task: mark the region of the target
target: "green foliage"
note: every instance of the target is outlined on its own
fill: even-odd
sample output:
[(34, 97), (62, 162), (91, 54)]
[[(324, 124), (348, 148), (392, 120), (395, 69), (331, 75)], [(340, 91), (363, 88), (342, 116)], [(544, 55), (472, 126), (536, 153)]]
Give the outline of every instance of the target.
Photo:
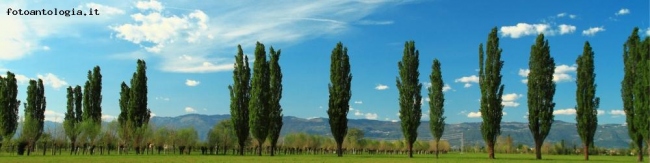
[[(74, 146), (75, 142), (76, 144), (77, 139), (81, 132), (81, 119), (82, 112), (81, 114), (81, 109), (77, 110), (75, 109), (77, 108), (81, 108), (81, 106), (76, 107), (76, 101), (81, 101), (82, 97), (81, 96), (77, 96), (75, 92), (76, 89), (71, 86), (70, 85), (67, 89), (67, 109), (63, 123), (64, 130), (66, 135), (70, 141), (70, 143)], [(80, 88), (77, 84), (77, 88), (79, 88), (79, 92), (81, 92)]]
[(149, 121), (150, 117), (150, 110), (147, 104), (147, 97), (148, 93), (147, 82), (148, 79), (146, 75), (146, 62), (143, 60), (137, 60), (137, 66), (136, 71), (133, 75), (131, 80), (131, 84), (130, 93), (128, 97), (129, 102), (128, 103), (129, 108), (128, 111), (128, 120), (131, 121), (134, 128), (140, 128), (147, 125)]
[(7, 71), (6, 77), (0, 77), (0, 140), (4, 140), (5, 144), (9, 143), (13, 136), (16, 131), (18, 124), (18, 108), (20, 105), (20, 101), (16, 99), (18, 91), (16, 78), (14, 73)]
[[(643, 141), (642, 128), (639, 128), (640, 125), (645, 122), (644, 118), (636, 115), (635, 112), (636, 110), (634, 106), (635, 104), (635, 99), (639, 99), (634, 96), (635, 77), (637, 76), (636, 69), (638, 62), (640, 61), (642, 44), (638, 34), (639, 30), (637, 26), (633, 31), (624, 45), (624, 51), (623, 55), (624, 65), (624, 78), (621, 84), (621, 94), (623, 102), (623, 107), (626, 114), (626, 120), (628, 129), (628, 133), (633, 143), (637, 149), (643, 149)], [(637, 150), (638, 161), (642, 161), (643, 157), (642, 150)]]
[(240, 45), (238, 45), (238, 52), (235, 57), (235, 61), (233, 73), (233, 85), (228, 86), (230, 94), (230, 106), (231, 118), (238, 141), (238, 145), (240, 146), (239, 152), (238, 150), (239, 155), (244, 155), (244, 148), (246, 140), (249, 136), (249, 109), (248, 105), (250, 100), (250, 70), (248, 62), (248, 58), (244, 55)]
[[(429, 126), (431, 133), (437, 145), (439, 144), (440, 138), (442, 137), (444, 130), (446, 116), (445, 118), (444, 113), (444, 102), (445, 100), (443, 91), (444, 83), (442, 78), (441, 65), (438, 59), (434, 59), (432, 66), (432, 72), (430, 76), (431, 83), (431, 87), (428, 88), (429, 94), (428, 93), (429, 98), (430, 116), (429, 114), (430, 119)], [(436, 150), (436, 157), (438, 154), (438, 150)]]
[(102, 101), (102, 77), (100, 67), (96, 65), (92, 71), (88, 70), (88, 79), (84, 85), (83, 94), (83, 103), (82, 124), (82, 134), (84, 138), (86, 138), (89, 143), (94, 145), (95, 140), (99, 134), (101, 130), (101, 123), (102, 109), (101, 105)]
[(251, 84), (251, 88), (250, 92), (251, 98), (249, 102), (250, 111), (249, 115), (249, 121), (251, 133), (253, 137), (257, 139), (259, 146), (258, 155), (261, 155), (262, 151), (261, 145), (263, 144), (267, 137), (269, 132), (270, 123), (269, 118), (270, 111), (269, 102), (270, 93), (269, 90), (269, 72), (268, 63), (266, 59), (266, 53), (264, 45), (258, 42), (257, 43), (255, 53), (255, 58), (253, 70), (253, 75)]
[(351, 83), (352, 77), (350, 69), (349, 57), (347, 53), (347, 47), (344, 47), (340, 41), (332, 51), (331, 55), (330, 78), (330, 83), (328, 84), (329, 94), (328, 108), (327, 112), (329, 117), (329, 123), (331, 132), (337, 144), (337, 155), (342, 158), (342, 144), (348, 128), (347, 123), (348, 122), (347, 115), (349, 111), (349, 101), (352, 95), (351, 92)]
[(281, 68), (279, 64), (280, 54), (281, 56), (281, 50), (275, 51), (272, 46), (270, 49), (270, 60), (269, 67), (270, 79), (269, 104), (270, 110), (269, 119), (270, 123), (269, 130), (269, 135), (271, 147), (271, 156), (273, 156), (275, 151), (276, 146), (283, 124), (282, 117), (283, 119), (282, 108), (280, 102), (282, 95), (282, 75)]
[(213, 147), (214, 146), (218, 146), (223, 148), (234, 147), (236, 143), (236, 135), (231, 120), (227, 119), (229, 120), (225, 120), (221, 121), (214, 126), (208, 133), (207, 139), (208, 145), (209, 146)]
[(350, 128), (347, 133), (345, 140), (346, 148), (349, 149), (359, 149), (364, 148), (364, 132), (361, 130), (357, 128)]
[(556, 85), (553, 81), (553, 76), (555, 69), (555, 65), (554, 58), (550, 56), (550, 48), (548, 44), (548, 40), (544, 40), (544, 34), (539, 34), (535, 44), (531, 46), (531, 52), (529, 62), (530, 71), (527, 84), (528, 88), (528, 112), (529, 128), (535, 141), (535, 145), (536, 159), (541, 159), (541, 146), (548, 135), (554, 120), (553, 112), (555, 105), (553, 101)]
[(396, 86), (399, 91), (399, 100), (400, 110), (399, 110), (402, 129), (409, 153), (409, 157), (413, 157), (412, 147), (417, 137), (417, 129), (419, 126), (422, 113), (421, 108), (421, 101), (422, 97), (421, 93), (422, 85), (419, 80), (419, 76), (420, 74), (418, 70), (419, 64), (419, 51), (415, 49), (415, 41), (407, 41), (405, 44), (402, 61), (398, 62), (399, 76), (396, 81), (397, 82)]
[[(590, 42), (585, 42), (583, 52), (576, 61), (577, 65), (577, 77), (576, 82), (577, 86), (576, 91), (576, 100), (577, 104), (576, 109), (576, 117), (578, 133), (581, 139), (585, 149), (587, 149), (593, 144), (598, 122), (597, 117), (597, 110), (599, 106), (599, 98), (595, 97), (596, 89), (594, 67), (594, 53), (589, 43)], [(588, 160), (588, 155), (585, 151), (585, 160)]]
[[(34, 80), (30, 80), (27, 92), (27, 99), (24, 105), (25, 108), (24, 113), (24, 122), (21, 136), (22, 140), (26, 141), (30, 149), (34, 144), (40, 137), (43, 133), (44, 118), (44, 114), (46, 107), (46, 98), (44, 95), (44, 90), (43, 81), (38, 78), (38, 82)], [(29, 156), (29, 149), (28, 154)]]
[(494, 160), (494, 144), (495, 146), (497, 136), (500, 135), (500, 125), (503, 114), (502, 98), (504, 87), (501, 83), (501, 70), (503, 66), (503, 62), (501, 59), (501, 55), (502, 49), (499, 48), (499, 39), (497, 35), (497, 28), (494, 27), (488, 37), (485, 53), (483, 50), (483, 44), (479, 44), (479, 83), (481, 92), (480, 107), (481, 116), (483, 121), (481, 125), (481, 132), (488, 149), (489, 158)]

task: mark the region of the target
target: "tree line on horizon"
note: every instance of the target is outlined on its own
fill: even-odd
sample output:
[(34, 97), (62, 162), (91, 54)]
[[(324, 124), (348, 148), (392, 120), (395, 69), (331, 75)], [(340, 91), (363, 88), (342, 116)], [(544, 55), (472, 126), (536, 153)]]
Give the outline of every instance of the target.
[[(270, 153), (273, 157), (282, 126), (282, 108), (280, 102), (282, 95), (282, 74), (279, 62), (281, 52), (270, 47), (268, 56), (264, 44), (257, 42), (255, 49), (252, 75), (248, 59), (239, 45), (233, 72), (233, 84), (228, 86), (230, 93), (231, 121), (216, 124), (208, 137), (222, 139), (224, 135), (218, 135), (219, 131), (232, 135), (232, 140), (236, 140), (237, 154), (243, 155), (247, 143), (252, 139), (256, 141), (255, 153), (261, 156), (264, 150), (263, 144), (270, 144)], [(635, 27), (623, 46), (624, 77), (621, 83), (621, 92), (629, 134), (633, 145), (639, 149), (644, 149), (643, 143), (650, 147), (650, 37), (640, 38)], [(6, 76), (0, 77), (0, 147), (17, 145), (19, 155), (32, 152), (43, 133), (44, 112), (46, 105), (45, 89), (41, 79), (29, 81), (22, 131), (16, 140), (12, 141), (19, 123), (18, 109), (21, 102), (17, 98), (18, 89), (15, 74), (8, 71)], [(552, 80), (555, 67), (554, 59), (550, 54), (550, 46), (543, 34), (539, 34), (531, 47), (529, 63), (530, 72), (527, 80), (528, 92), (528, 112), (529, 128), (534, 139), (535, 159), (542, 159), (542, 147), (554, 121), (553, 111), (555, 106), (553, 101), (556, 85)], [(83, 86), (67, 87), (67, 108), (63, 125), (70, 147), (70, 154), (77, 153), (80, 148), (92, 155), (96, 146), (101, 143), (102, 79), (100, 66), (88, 71), (88, 79)], [(486, 44), (480, 43), (478, 49), (479, 59), (480, 111), (482, 119), (481, 128), (489, 159), (496, 159), (494, 150), (501, 132), (500, 124), (503, 116), (502, 96), (505, 86), (501, 81), (501, 70), (504, 64), (501, 58), (502, 50), (499, 46), (499, 40), (496, 27), (491, 29)], [(144, 60), (137, 60), (137, 66), (129, 85), (121, 83), (119, 104), (121, 112), (117, 120), (119, 148), (133, 148), (137, 154), (143, 154), (151, 143), (146, 141), (148, 132), (152, 132), (149, 124), (150, 110), (147, 106), (147, 89), (146, 64)], [(422, 113), (422, 85), (419, 79), (419, 54), (414, 41), (407, 41), (404, 46), (403, 57), (398, 63), (399, 75), (395, 78), (399, 94), (399, 114), (407, 157), (413, 157), (413, 145), (417, 140), (417, 131)], [(350, 131), (347, 126), (352, 76), (347, 48), (339, 41), (331, 52), (328, 117), (337, 156), (343, 157), (343, 146)], [(597, 113), (601, 98), (595, 96), (596, 88), (594, 61), (595, 54), (589, 42), (585, 41), (582, 54), (577, 57), (576, 98), (576, 124), (582, 143), (584, 159), (589, 161), (589, 151), (593, 145), (598, 122)], [(435, 144), (439, 144), (445, 126), (443, 82), (440, 60), (433, 59), (430, 76), (431, 86), (427, 87), (431, 122), (429, 127)], [(643, 150), (637, 150), (637, 161), (643, 161)], [(189, 136), (197, 131), (182, 131)], [(436, 159), (439, 153), (435, 150)]]

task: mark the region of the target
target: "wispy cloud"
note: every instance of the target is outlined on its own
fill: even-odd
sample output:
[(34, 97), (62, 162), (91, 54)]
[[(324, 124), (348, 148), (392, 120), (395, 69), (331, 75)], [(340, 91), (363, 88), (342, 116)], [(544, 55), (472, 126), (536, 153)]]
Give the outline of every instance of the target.
[(67, 86), (68, 84), (66, 81), (51, 73), (44, 74), (46, 75), (37, 74), (37, 78), (39, 78), (43, 80), (43, 84), (45, 85), (49, 85), (50, 86), (56, 90), (60, 90), (58, 89), (64, 86)]
[(362, 20), (358, 22), (361, 25), (389, 25), (394, 23), (394, 21), (388, 21), (390, 20), (382, 21), (366, 20)]
[(582, 31), (582, 35), (587, 36), (595, 36), (597, 33), (605, 31), (605, 28), (601, 26), (602, 27), (592, 27), (586, 30), (584, 30)]
[(624, 110), (610, 110), (609, 114), (613, 115), (614, 116), (624, 116), (626, 115)]
[[(199, 9), (194, 9), (170, 12), (163, 3), (153, 0), (135, 4), (140, 12), (131, 14), (131, 21), (111, 26), (116, 38), (131, 42), (143, 47), (137, 50), (150, 56), (160, 57), (162, 61), (160, 67), (162, 71), (185, 73), (204, 73), (224, 71), (229, 71), (233, 69), (233, 57), (237, 45), (241, 44), (245, 50), (254, 47), (256, 41), (277, 46), (293, 44), (303, 40), (324, 36), (336, 35), (346, 31), (355, 23), (360, 22), (367, 24), (383, 25), (393, 23), (389, 21), (361, 21), (367, 16), (377, 11), (377, 9), (396, 2), (382, 1), (373, 2), (355, 1), (298, 1), (290, 3), (261, 2), (250, 3), (235, 1)], [(179, 60), (178, 57), (183, 55), (190, 56), (191, 60)], [(217, 13), (211, 11), (220, 11)]]
[(381, 84), (377, 84), (375, 88), (377, 90), (387, 90), (389, 87), (386, 85)]
[(526, 36), (537, 35), (542, 33), (548, 36), (552, 36), (557, 34), (561, 35), (570, 34), (574, 32), (576, 28), (575, 26), (566, 24), (561, 24), (557, 26), (557, 29), (552, 26), (551, 24), (547, 23), (530, 24), (526, 23), (519, 23), (513, 26), (502, 26), (500, 29), (501, 35), (505, 37), (509, 37), (515, 39)]
[(441, 91), (446, 92), (450, 90), (453, 90), (451, 86), (447, 84), (446, 83), (443, 87), (443, 90)]
[(363, 101), (359, 101), (361, 100), (357, 101), (354, 101), (354, 104), (363, 104)]

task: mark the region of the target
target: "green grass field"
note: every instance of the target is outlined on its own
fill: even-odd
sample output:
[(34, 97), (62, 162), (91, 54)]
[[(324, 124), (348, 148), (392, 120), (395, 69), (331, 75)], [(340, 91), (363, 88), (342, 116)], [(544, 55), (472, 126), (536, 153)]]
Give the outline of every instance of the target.
[[(139, 156), (133, 155), (119, 156), (121, 155), (99, 156), (71, 156), (67, 155), (47, 156), (36, 155), (30, 156), (0, 156), (0, 162), (6, 163), (23, 162), (35, 163), (44, 162), (57, 162), (74, 163), (79, 162), (98, 163), (146, 162), (149, 163), (191, 162), (244, 162), (261, 163), (272, 162), (276, 163), (293, 162), (323, 162), (346, 163), (357, 163), (361, 162), (374, 163), (393, 163), (397, 162), (401, 163), (416, 162), (455, 163), (460, 162), (477, 163), (490, 162), (507, 163), (538, 162), (584, 162), (581, 155), (543, 155), (543, 161), (534, 160), (534, 155), (530, 154), (496, 154), (497, 160), (487, 160), (487, 154), (479, 153), (467, 153), (463, 154), (453, 153), (451, 154), (441, 154), (439, 159), (435, 159), (434, 155), (415, 155), (414, 158), (409, 158), (405, 155), (349, 155), (339, 158), (334, 155), (284, 155), (271, 157), (269, 156), (245, 156), (201, 155), (143, 155)], [(635, 162), (636, 158), (631, 156), (590, 156), (590, 162)]]

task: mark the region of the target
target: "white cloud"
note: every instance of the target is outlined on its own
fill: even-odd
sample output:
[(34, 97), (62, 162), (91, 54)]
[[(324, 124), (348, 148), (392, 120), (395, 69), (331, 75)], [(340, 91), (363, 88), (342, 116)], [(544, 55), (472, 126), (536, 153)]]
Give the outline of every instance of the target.
[(614, 116), (624, 116), (626, 115), (624, 110), (610, 110), (610, 113), (608, 113)]
[(45, 119), (45, 121), (59, 122), (59, 123), (64, 121), (65, 115), (63, 113), (59, 113), (48, 109), (46, 109), (44, 113)]
[(152, 117), (156, 116), (156, 114), (152, 112), (150, 113), (150, 117)]
[(536, 24), (518, 23), (517, 25), (513, 26), (502, 26), (500, 29), (502, 36), (514, 38), (519, 38), (523, 36), (534, 35), (536, 35), (542, 33), (550, 35), (552, 35), (551, 26), (547, 24)]
[(557, 27), (559, 27), (559, 31), (560, 35), (573, 33), (576, 29), (576, 26), (570, 25), (562, 24)]
[(456, 83), (461, 82), (461, 83), (465, 83), (464, 87), (466, 88), (471, 87), (471, 84), (469, 83), (478, 83), (479, 81), (479, 77), (475, 75), (470, 75), (472, 76), (467, 76), (456, 79), (455, 80)]
[[(576, 30), (576, 26), (565, 24), (561, 24), (557, 26), (557, 29), (554, 29), (551, 24), (546, 23), (538, 24), (519, 23), (514, 26), (504, 26), (500, 28), (501, 35), (506, 37), (510, 37), (514, 39), (526, 36), (542, 34), (542, 33), (548, 36), (552, 36), (556, 34), (563, 35), (572, 33)], [(571, 15), (573, 19), (576, 15)], [(558, 13), (558, 18), (560, 15)]]
[(502, 105), (504, 105), (506, 107), (517, 107), (521, 104), (515, 101), (523, 96), (522, 94), (510, 93), (511, 94), (506, 94), (502, 95)]
[(120, 15), (125, 13), (124, 11), (117, 8), (112, 7), (99, 4), (95, 3), (87, 3), (85, 6), (88, 8), (97, 9), (100, 13), (98, 14), (105, 15)]
[(184, 111), (187, 113), (195, 113), (196, 111), (194, 108), (190, 107), (185, 107)]
[(377, 84), (378, 85), (374, 88), (377, 90), (385, 90), (389, 88), (387, 85)]
[(574, 19), (578, 16), (577, 15), (565, 13), (560, 13), (555, 16), (559, 18), (560, 18), (568, 16), (570, 19)]
[(382, 21), (366, 20), (362, 20), (358, 22), (361, 25), (389, 25), (394, 23), (394, 21)]
[(391, 120), (391, 122), (396, 123), (394, 122), (398, 122), (398, 120)]
[(359, 110), (355, 110), (355, 111), (354, 115), (357, 116), (363, 116), (364, 114)]
[(363, 104), (363, 101), (354, 101), (355, 104)]
[(582, 35), (589, 36), (593, 36), (597, 33), (605, 31), (605, 28), (601, 26), (602, 27), (592, 27), (586, 30), (584, 30), (582, 31)]
[(43, 45), (42, 50), (47, 51), (51, 50), (50, 49), (50, 47), (48, 46), (44, 46)]
[(147, 10), (149, 9), (157, 11), (161, 11), (163, 8), (162, 4), (159, 2), (155, 0), (151, 0), (147, 1), (138, 1), (136, 4), (136, 8), (140, 9), (141, 10)]
[[(233, 56), (236, 52), (237, 45), (241, 44), (243, 49), (252, 49), (257, 41), (264, 41), (266, 45), (291, 44), (310, 39), (341, 34), (360, 22), (368, 24), (390, 24), (392, 21), (362, 21), (362, 19), (378, 11), (383, 6), (393, 5), (400, 3), (389, 1), (377, 1), (372, 3), (365, 1), (300, 1), (289, 3), (262, 2), (256, 3), (250, 3), (235, 1), (213, 6), (195, 6), (199, 8), (168, 10), (165, 6), (168, 2), (162, 3), (152, 0), (133, 4), (139, 10), (130, 15), (132, 21), (111, 26), (115, 38), (127, 41), (143, 47), (135, 51), (125, 54), (159, 57), (161, 61), (159, 67), (161, 71), (183, 73), (202, 73), (228, 71), (233, 69)], [(192, 60), (178, 60), (180, 55), (190, 56)]]
[(365, 116), (366, 119), (376, 120), (378, 117), (379, 116), (375, 113), (366, 113)]
[(557, 17), (563, 17), (567, 15), (567, 13), (561, 13), (557, 14)]
[[(561, 65), (556, 65), (553, 76), (553, 81), (557, 83), (574, 81), (574, 78), (568, 73), (575, 73), (577, 69), (577, 65), (573, 65), (571, 66), (563, 64)], [(523, 77), (527, 78), (530, 71), (529, 69), (520, 69), (518, 74), (522, 77)], [(527, 83), (528, 79), (522, 79), (522, 83)]]
[(577, 18), (577, 15), (575, 15), (571, 14), (570, 16), (569, 14), (569, 18), (573, 19)]
[(507, 112), (503, 111), (502, 110), (502, 115), (505, 116), (507, 115)]
[(646, 35), (649, 36), (650, 36), (650, 28), (649, 26), (646, 30)]
[(453, 89), (451, 87), (451, 86), (447, 84), (446, 83), (443, 87), (443, 90), (441, 91), (446, 92)]
[(155, 97), (155, 100), (159, 100), (168, 101), (171, 99), (167, 97)]
[(48, 73), (45, 75), (38, 74), (37, 77), (43, 80), (43, 84), (45, 85), (49, 85), (50, 86), (56, 90), (64, 86), (67, 86), (68, 84), (65, 80), (61, 79), (55, 75), (51, 73)]
[(111, 115), (103, 114), (102, 113), (101, 119), (106, 122), (110, 122), (116, 119), (116, 117)]
[(624, 8), (620, 9), (617, 13), (614, 14), (618, 16), (621, 15), (625, 15), (630, 14), (630, 10), (626, 8)]
[(605, 114), (605, 111), (603, 110), (597, 110), (597, 115), (599, 116)]
[[(351, 111), (354, 111), (355, 109), (351, 107), (349, 107), (350, 112)], [(323, 108), (321, 107), (320, 107), (321, 109)]]
[(467, 115), (467, 117), (472, 118), (477, 118), (481, 117), (481, 112), (469, 112)]
[(553, 115), (572, 115), (576, 114), (576, 110), (573, 108), (569, 108), (565, 109), (562, 109), (553, 111)]
[(186, 80), (185, 84), (188, 86), (192, 87), (196, 86), (200, 84), (200, 81), (193, 80), (187, 79)]

